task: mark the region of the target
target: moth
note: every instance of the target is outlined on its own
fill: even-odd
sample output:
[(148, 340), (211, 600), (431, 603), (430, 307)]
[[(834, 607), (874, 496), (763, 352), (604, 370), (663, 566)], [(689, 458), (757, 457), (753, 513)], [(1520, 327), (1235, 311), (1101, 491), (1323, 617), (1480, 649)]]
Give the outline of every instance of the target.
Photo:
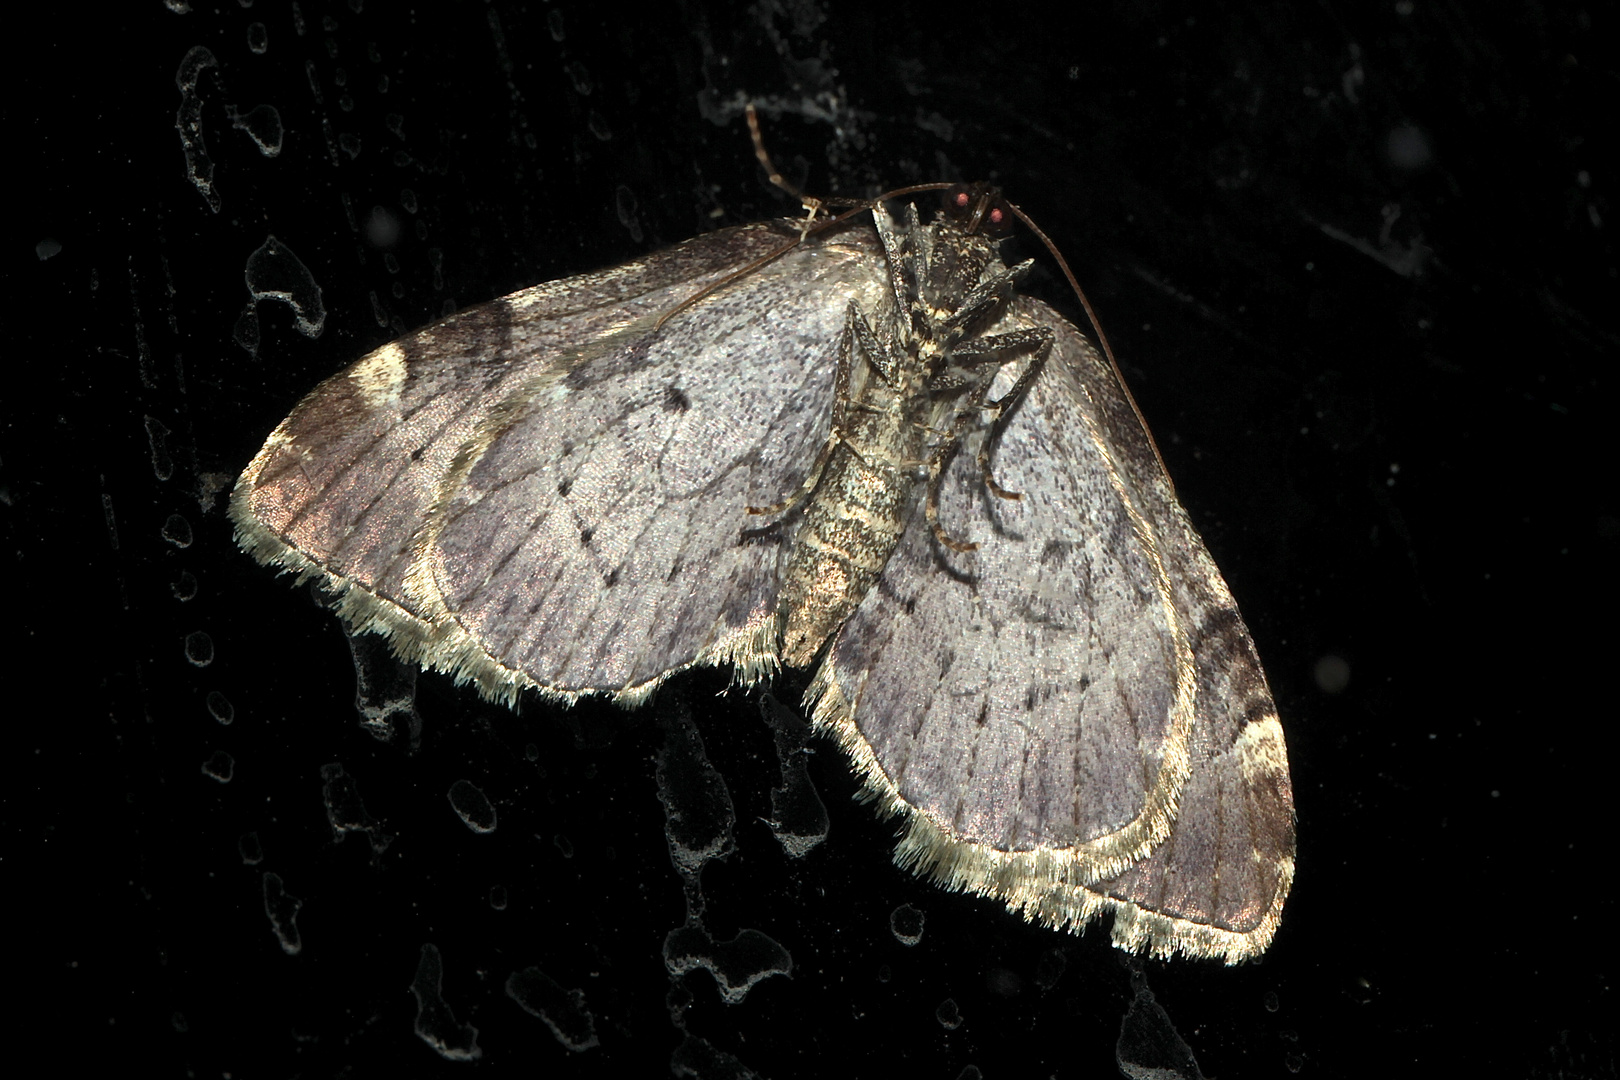
[(844, 747), (880, 810), (904, 823), (895, 860), (949, 887), (997, 897), (1022, 916), (1077, 931), (1106, 911), (1120, 949), (1241, 961), (1267, 949), (1293, 878), (1294, 817), (1283, 733), (1253, 644), (1231, 595), (1182, 507), (1114, 364), (1055, 309), (1016, 290), (1029, 264), (1005, 265), (999, 236), (1012, 208), (989, 188), (953, 188), (934, 216), (882, 199), (822, 222), (772, 221), (722, 229), (620, 266), (535, 286), (458, 314), (381, 347), (315, 388), (271, 435), (235, 485), (230, 510), (239, 543), (259, 561), (327, 584), (352, 631), (383, 634), (402, 658), (473, 683), (488, 698), (512, 705), (525, 690), (562, 702), (602, 694), (630, 707), (692, 665), (730, 665), (746, 687), (789, 667), (815, 671), (805, 699), (815, 726)]

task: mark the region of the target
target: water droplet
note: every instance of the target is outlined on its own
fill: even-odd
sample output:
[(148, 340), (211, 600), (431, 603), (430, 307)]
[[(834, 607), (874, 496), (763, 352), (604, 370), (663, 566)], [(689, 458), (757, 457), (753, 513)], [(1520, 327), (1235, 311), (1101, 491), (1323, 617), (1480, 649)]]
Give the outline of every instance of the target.
[(586, 1007), (583, 990), (565, 988), (536, 967), (530, 967), (510, 975), (505, 985), (506, 994), (527, 1012), (543, 1021), (563, 1046), (574, 1052), (582, 1052), (600, 1044), (594, 1029), (594, 1017)]
[(206, 697), (206, 707), (215, 720), (222, 725), (230, 725), (234, 720), (234, 708), (226, 697), (218, 691), (210, 691)]
[(201, 768), (202, 773), (222, 784), (228, 783), (232, 780), (234, 772), (234, 760), (231, 755), (223, 751), (216, 751), (202, 763)]
[(198, 593), (198, 579), (188, 571), (182, 571), (176, 581), (171, 584), (171, 591), (175, 598), (182, 602), (191, 601)]
[(1050, 991), (1057, 983), (1066, 968), (1067, 962), (1065, 953), (1060, 948), (1054, 948), (1047, 951), (1041, 958), (1037, 965), (1034, 977), (1037, 986), (1043, 991)]
[(266, 872), (263, 876), (264, 909), (282, 949), (289, 955), (297, 955), (301, 950), (301, 937), (296, 924), (296, 917), (302, 906), (302, 900), (286, 892), (283, 881), (279, 875), (272, 872)]
[(439, 950), (432, 944), (424, 944), (421, 949), (419, 965), (410, 989), (418, 1004), (414, 1027), (417, 1035), (443, 1057), (449, 1060), (475, 1060), (482, 1056), (477, 1043), (478, 1028), (470, 1024), (458, 1022), (442, 995), (443, 963)]
[(305, 264), (286, 246), (270, 235), (262, 245), (249, 255), (244, 271), (247, 287), (254, 301), (276, 300), (287, 304), (292, 310), (298, 331), (310, 338), (318, 337), (324, 329), (325, 312), (321, 289)]
[(495, 808), (483, 791), (469, 781), (462, 779), (455, 782), (449, 789), (448, 798), (453, 809), (469, 829), (477, 833), (489, 833), (495, 830), (497, 821)]
[(901, 904), (891, 914), (890, 922), (891, 932), (900, 943), (907, 946), (914, 946), (920, 942), (923, 932), (925, 918), (923, 912), (909, 904)]
[(711, 973), (723, 1000), (731, 1004), (740, 1003), (755, 984), (773, 975), (792, 976), (792, 957), (782, 945), (761, 931), (745, 928), (731, 939), (716, 942), (701, 924), (689, 923), (670, 932), (665, 938), (664, 955), (666, 967), (676, 977), (696, 968), (704, 968)]
[(184, 652), (187, 660), (194, 665), (200, 667), (207, 667), (214, 660), (214, 646), (210, 636), (206, 633), (201, 631), (189, 633), (184, 640)]
[(190, 547), (194, 539), (192, 530), (187, 519), (177, 514), (171, 514), (166, 520), (161, 532), (161, 537), (178, 548), (183, 549)]
[(277, 157), (282, 149), (284, 138), (284, 128), (278, 109), (262, 103), (245, 113), (231, 113), (232, 127), (243, 132), (253, 143), (262, 156), (269, 158)]

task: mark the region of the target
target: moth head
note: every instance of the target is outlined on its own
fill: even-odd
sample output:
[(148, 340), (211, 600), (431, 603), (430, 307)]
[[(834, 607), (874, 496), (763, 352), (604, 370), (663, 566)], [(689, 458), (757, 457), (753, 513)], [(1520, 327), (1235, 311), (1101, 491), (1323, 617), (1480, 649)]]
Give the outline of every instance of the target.
[(996, 187), (982, 182), (969, 184), (955, 184), (942, 191), (941, 218), (952, 223), (966, 233), (983, 235), (992, 240), (999, 240), (1010, 233), (1015, 216)]
[(1000, 270), (999, 241), (1007, 232), (1014, 215), (993, 186), (981, 184), (953, 185), (942, 190), (942, 207), (931, 226), (920, 230), (913, 227), (923, 253), (917, 273), (917, 294), (936, 321), (947, 319), (958, 310), (969, 293), (982, 281), (986, 273)]

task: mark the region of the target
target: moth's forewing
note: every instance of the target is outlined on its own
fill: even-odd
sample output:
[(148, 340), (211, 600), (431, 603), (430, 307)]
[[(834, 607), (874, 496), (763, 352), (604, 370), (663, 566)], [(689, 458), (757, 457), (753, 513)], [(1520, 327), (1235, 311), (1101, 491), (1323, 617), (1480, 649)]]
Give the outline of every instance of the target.
[(879, 801), (909, 819), (898, 857), (948, 884), (990, 894), (1044, 921), (1078, 926), (1105, 909), (1114, 911), (1116, 941), (1128, 948), (1238, 959), (1265, 949), (1292, 876), (1292, 797), (1275, 714), (1254, 650), (1224, 584), (1174, 496), (1111, 369), (1068, 322), (1040, 303), (1019, 299), (1007, 323), (1048, 326), (1056, 336), (1052, 356), (1001, 440), (994, 459), (997, 481), (1024, 496), (1013, 504), (988, 496), (969, 453), (960, 454), (940, 496), (946, 528), (967, 531), (981, 546), (963, 557), (942, 551), (918, 518), (880, 581), (836, 640), (815, 687), (825, 692), (815, 715), (851, 749)]
[(430, 525), (416, 594), (498, 663), (552, 689), (634, 691), (694, 662), (737, 662), (746, 672), (774, 658), (781, 532), (745, 509), (774, 502), (798, 487), (826, 436), (840, 332), (850, 303), (867, 309), (883, 303), (885, 264), (862, 241), (870, 230), (854, 230), (848, 242), (818, 236), (624, 344), (586, 356), (529, 385), (475, 434)]
[(258, 559), (309, 573), (323, 573), (395, 604), (409, 605), (402, 584), (412, 558), (411, 542), (462, 446), (502, 401), (540, 372), (567, 361), (571, 349), (651, 312), (655, 315), (703, 284), (782, 243), (781, 232), (764, 224), (717, 232), (644, 259), (597, 273), (545, 283), (459, 313), (381, 347), (312, 390), (272, 434), (236, 483), (231, 512), (243, 543)]
[(525, 685), (565, 695), (593, 691), (639, 693), (690, 662), (767, 659), (766, 624), (774, 619), (776, 542), (739, 543), (750, 504), (770, 503), (799, 483), (826, 430), (834, 348), (848, 304), (881, 305), (886, 270), (868, 230), (850, 228), (817, 238), (678, 311), (681, 304), (797, 235), (789, 225), (760, 224), (720, 231), (610, 270), (540, 285), (464, 313), (379, 349), (314, 390), (272, 436), (239, 481), (231, 509), (243, 544), (260, 559), (324, 578), (345, 594), (342, 612), (353, 625), (386, 632), (407, 657), (476, 681), (490, 695), (508, 700)]

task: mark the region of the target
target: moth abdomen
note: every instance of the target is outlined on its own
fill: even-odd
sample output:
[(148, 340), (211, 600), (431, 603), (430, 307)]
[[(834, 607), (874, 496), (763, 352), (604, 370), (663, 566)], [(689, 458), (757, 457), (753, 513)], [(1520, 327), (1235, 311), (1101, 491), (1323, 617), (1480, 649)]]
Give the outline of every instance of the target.
[(905, 530), (914, 482), (904, 464), (905, 450), (914, 448), (894, 444), (905, 440), (899, 431), (862, 455), (847, 444), (836, 447), (786, 558), (780, 613), (783, 636), (782, 662), (789, 666), (808, 666), (824, 641), (844, 624), (881, 574)]

